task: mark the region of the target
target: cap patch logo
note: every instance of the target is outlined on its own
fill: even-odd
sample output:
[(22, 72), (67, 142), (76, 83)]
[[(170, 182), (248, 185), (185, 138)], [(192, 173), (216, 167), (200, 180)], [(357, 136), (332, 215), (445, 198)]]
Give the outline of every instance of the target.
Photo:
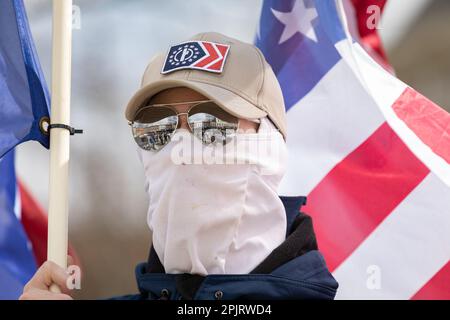
[(205, 41), (189, 41), (170, 47), (161, 73), (165, 74), (182, 69), (194, 69), (217, 73), (221, 73), (223, 69), (230, 47), (229, 45), (221, 44)]

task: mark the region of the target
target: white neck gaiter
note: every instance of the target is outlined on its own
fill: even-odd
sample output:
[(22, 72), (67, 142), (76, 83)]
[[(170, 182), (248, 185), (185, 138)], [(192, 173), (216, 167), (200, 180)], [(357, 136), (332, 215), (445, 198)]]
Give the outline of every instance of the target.
[[(284, 207), (277, 194), (277, 188), (285, 171), (287, 154), (285, 143), (281, 134), (273, 129), (269, 120), (263, 118), (258, 133), (250, 134), (240, 134), (236, 143), (224, 147), (220, 146), (222, 153), (216, 152), (219, 147), (198, 145), (193, 152), (178, 152), (187, 146), (186, 141), (198, 140), (184, 130), (178, 130), (174, 135), (171, 142), (158, 152), (138, 150), (144, 166), (149, 203), (147, 222), (153, 234), (153, 246), (167, 273), (214, 274), (245, 274), (250, 272), (278, 246), (284, 241), (286, 232), (286, 216)], [(204, 156), (215, 152), (225, 157), (225, 163)], [(180, 160), (180, 155), (191, 154), (196, 160)]]

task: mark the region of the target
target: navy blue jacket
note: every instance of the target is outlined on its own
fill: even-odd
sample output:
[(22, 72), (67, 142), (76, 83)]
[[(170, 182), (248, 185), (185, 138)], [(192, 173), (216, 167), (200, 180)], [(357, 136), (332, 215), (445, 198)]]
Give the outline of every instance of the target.
[(146, 299), (153, 300), (157, 299), (170, 300), (193, 300), (276, 299), (334, 299), (338, 284), (329, 271), (322, 256), (318, 250), (311, 218), (300, 211), (301, 206), (305, 204), (306, 198), (302, 197), (281, 197), (286, 210), (287, 218), (287, 225), (286, 240), (278, 247), (259, 265), (250, 274), (232, 275), (209, 275), (205, 276), (185, 274), (166, 274), (162, 265), (155, 251), (151, 248), (148, 262), (139, 264), (136, 268), (136, 278), (140, 294), (117, 297), (111, 299), (128, 299), (137, 300)]

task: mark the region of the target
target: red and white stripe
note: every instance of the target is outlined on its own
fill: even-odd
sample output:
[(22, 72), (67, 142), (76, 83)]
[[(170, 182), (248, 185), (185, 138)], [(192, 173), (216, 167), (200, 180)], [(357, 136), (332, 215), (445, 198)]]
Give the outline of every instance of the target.
[[(296, 137), (288, 140), (290, 155), (288, 172), (281, 188), (281, 193), (308, 194), (308, 204), (304, 210), (312, 215), (320, 249), (340, 285), (337, 299), (450, 299), (450, 129), (450, 115), (433, 103), (397, 79), (371, 57), (359, 42), (344, 40), (335, 46), (343, 57), (310, 93), (288, 112), (288, 137)], [(377, 267), (380, 286), (375, 288), (369, 285), (371, 266)], [(351, 16), (345, 16), (344, 6), (339, 2), (342, 16), (350, 20)], [(362, 1), (369, 5), (369, 0)]]
[(208, 54), (201, 59), (192, 66), (194, 68), (216, 72), (222, 72), (227, 55), (229, 51), (230, 47), (229, 45), (221, 44), (205, 41), (199, 41), (198, 43), (202, 46), (203, 50)]

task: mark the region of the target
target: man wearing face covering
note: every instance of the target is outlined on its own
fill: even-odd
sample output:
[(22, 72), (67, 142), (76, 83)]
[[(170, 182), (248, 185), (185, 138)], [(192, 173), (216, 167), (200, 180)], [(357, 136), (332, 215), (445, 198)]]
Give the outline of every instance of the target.
[[(287, 157), (285, 108), (281, 90), (275, 75), (260, 51), (256, 47), (217, 33), (201, 33), (185, 42), (172, 46), (167, 52), (152, 59), (145, 71), (140, 90), (133, 96), (126, 109), (126, 117), (130, 124), (140, 159), (143, 165), (149, 202), (147, 222), (152, 233), (152, 243), (148, 261), (137, 266), (136, 273), (139, 293), (114, 299), (212, 300), (251, 299), (333, 299), (338, 286), (318, 250), (311, 218), (299, 211), (306, 201), (305, 197), (278, 197), (277, 189), (285, 171)], [(67, 275), (63, 269), (47, 261), (25, 287), (22, 299), (70, 299), (70, 293), (65, 290)], [(62, 289), (62, 293), (52, 293), (48, 289), (53, 282)]]

